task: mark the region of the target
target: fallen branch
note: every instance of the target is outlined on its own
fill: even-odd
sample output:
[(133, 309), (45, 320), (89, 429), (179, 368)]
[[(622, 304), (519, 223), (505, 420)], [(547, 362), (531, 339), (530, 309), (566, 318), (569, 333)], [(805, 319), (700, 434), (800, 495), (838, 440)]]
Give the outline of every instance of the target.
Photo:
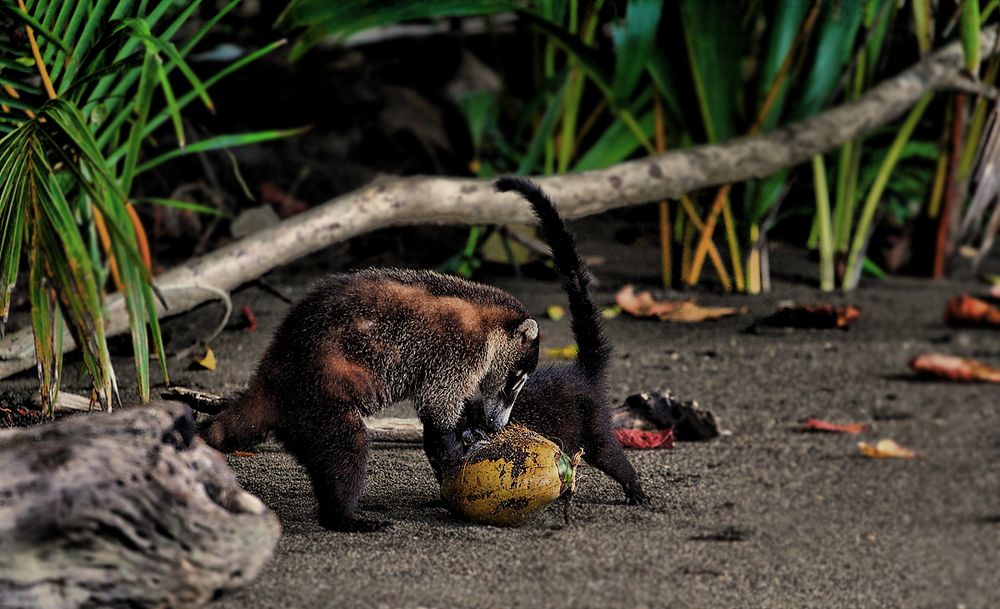
[[(764, 177), (807, 160), (898, 118), (929, 91), (955, 87), (964, 64), (962, 50), (958, 42), (948, 45), (906, 71), (875, 86), (857, 100), (826, 111), (814, 117), (762, 135), (736, 139), (720, 144), (700, 146), (618, 164), (608, 168), (580, 173), (536, 178), (558, 203), (564, 217), (577, 218), (624, 206), (675, 198), (698, 189)], [(169, 310), (160, 310), (161, 317), (182, 313), (214, 297), (206, 289), (231, 290), (275, 268), (334, 243), (383, 227), (435, 223), (472, 225), (533, 222), (530, 208), (517, 197), (496, 195), (486, 180), (421, 177), (384, 179), (330, 201), (268, 229), (175, 268), (155, 279), (167, 298)], [(0, 379), (34, 366), (32, 332), (26, 327), (0, 341)], [(109, 337), (129, 330), (127, 315), (120, 297), (109, 301), (106, 330)], [(996, 27), (981, 32), (981, 49), (995, 52)], [(74, 347), (67, 334), (64, 344), (67, 349)]]
[(220, 594), (252, 582), (271, 555), (281, 531), (276, 516), (256, 498), (241, 489), (223, 457), (195, 437), (191, 411), (182, 404), (162, 403), (148, 407), (127, 409), (111, 415), (78, 416), (25, 430), (0, 432), (0, 459), (5, 465), (0, 481), (0, 609), (31, 607), (166, 607), (189, 608), (202, 606)]
[[(418, 443), (422, 442), (423, 430), (421, 422), (415, 418), (372, 417), (365, 420), (370, 439), (375, 442), (387, 442)], [(175, 400), (190, 406), (193, 410), (210, 415), (214, 415), (221, 411), (225, 404), (225, 397), (201, 390), (179, 387), (171, 387), (160, 393), (161, 397), (167, 400)], [(60, 403), (66, 394), (62, 392), (59, 397)]]
[(386, 418), (371, 418), (365, 420), (370, 439), (374, 442), (419, 443), (423, 442), (423, 428), (421, 422), (415, 418)]

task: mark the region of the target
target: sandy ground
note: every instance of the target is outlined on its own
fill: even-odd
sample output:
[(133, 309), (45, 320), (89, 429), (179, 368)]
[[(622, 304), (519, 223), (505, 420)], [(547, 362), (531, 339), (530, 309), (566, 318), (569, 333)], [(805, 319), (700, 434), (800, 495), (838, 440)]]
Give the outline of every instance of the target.
[[(711, 323), (677, 325), (618, 317), (607, 324), (617, 350), (610, 376), (614, 401), (641, 390), (666, 387), (717, 412), (734, 435), (706, 443), (680, 444), (673, 450), (629, 452), (652, 499), (647, 507), (626, 507), (619, 487), (589, 466), (581, 469), (574, 524), (565, 528), (555, 507), (516, 530), (491, 528), (458, 522), (436, 503), (437, 489), (422, 452), (416, 448), (380, 446), (373, 451), (361, 515), (395, 521), (392, 531), (370, 534), (337, 534), (320, 529), (314, 518), (315, 505), (304, 471), (274, 443), (264, 443), (252, 457), (229, 457), (243, 485), (275, 510), (286, 529), (274, 557), (255, 584), (212, 605), (218, 609), (325, 607), (833, 607), (983, 608), (1000, 607), (1000, 387), (917, 381), (905, 365), (911, 356), (934, 349), (1000, 363), (1000, 336), (996, 331), (947, 329), (940, 321), (946, 299), (959, 291), (983, 291), (980, 283), (954, 281), (938, 285), (907, 279), (870, 283), (851, 297), (821, 295), (805, 282), (814, 265), (782, 264), (784, 248), (776, 248), (774, 293), (758, 298), (699, 293), (701, 302), (748, 305), (748, 315)], [(213, 345), (220, 363), (217, 372), (190, 370), (173, 363), (175, 383), (223, 392), (243, 386), (287, 304), (252, 286), (235, 295), (236, 308), (249, 303), (261, 324), (253, 334), (231, 327)], [(596, 269), (598, 301), (611, 302), (615, 288), (630, 280), (653, 284), (658, 263), (652, 239), (646, 236), (628, 247), (612, 241), (605, 221), (581, 224), (583, 252), (606, 258)], [(850, 331), (745, 331), (752, 322), (787, 300), (855, 302), (864, 315)], [(797, 433), (795, 425), (809, 416), (872, 423), (874, 429), (860, 439), (892, 438), (920, 453), (914, 461), (875, 461), (859, 457), (855, 437)], [(337, 253), (330, 252), (273, 273), (268, 281), (295, 298), (324, 272), (341, 266)], [(557, 283), (540, 279), (484, 278), (512, 291), (540, 316), (547, 305), (565, 302)], [(211, 306), (165, 324), (171, 345), (177, 349), (213, 327), (219, 311)], [(571, 342), (568, 321), (540, 321), (547, 347)], [(115, 341), (121, 377), (128, 376), (127, 341)], [(30, 375), (3, 382), (16, 393), (32, 386)]]

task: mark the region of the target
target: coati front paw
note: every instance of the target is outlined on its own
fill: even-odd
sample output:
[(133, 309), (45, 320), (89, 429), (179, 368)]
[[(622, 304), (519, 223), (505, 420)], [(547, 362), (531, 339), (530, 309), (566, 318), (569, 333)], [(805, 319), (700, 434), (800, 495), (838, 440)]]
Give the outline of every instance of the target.
[(637, 485), (626, 490), (627, 505), (643, 505), (648, 501), (648, 497), (640, 486)]
[(370, 533), (390, 530), (394, 527), (394, 523), (390, 521), (380, 521), (356, 518), (346, 519), (333, 519), (320, 517), (320, 525), (329, 530), (338, 532), (361, 533)]
[(474, 428), (471, 428), (462, 430), (461, 435), (464, 449), (466, 453), (470, 452), (483, 443), (489, 440), (489, 434), (482, 429)]

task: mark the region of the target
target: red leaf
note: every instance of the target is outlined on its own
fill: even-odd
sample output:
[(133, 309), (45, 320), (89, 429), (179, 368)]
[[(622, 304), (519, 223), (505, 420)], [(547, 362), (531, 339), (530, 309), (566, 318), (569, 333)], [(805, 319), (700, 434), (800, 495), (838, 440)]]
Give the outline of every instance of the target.
[(668, 428), (664, 430), (648, 431), (636, 429), (622, 428), (616, 428), (612, 431), (616, 439), (623, 447), (640, 449), (673, 448), (674, 439), (673, 428)]
[(972, 325), (1000, 327), (1000, 308), (996, 307), (985, 301), (973, 297), (965, 294), (949, 299), (944, 318), (949, 325)]
[(845, 433), (855, 435), (868, 431), (870, 429), (870, 425), (859, 423), (836, 424), (821, 419), (809, 418), (801, 427), (801, 431), (816, 432)]
[(244, 327), (244, 331), (251, 332), (258, 330), (258, 321), (249, 305), (243, 305), (241, 308), (241, 312), (246, 322), (246, 326)]

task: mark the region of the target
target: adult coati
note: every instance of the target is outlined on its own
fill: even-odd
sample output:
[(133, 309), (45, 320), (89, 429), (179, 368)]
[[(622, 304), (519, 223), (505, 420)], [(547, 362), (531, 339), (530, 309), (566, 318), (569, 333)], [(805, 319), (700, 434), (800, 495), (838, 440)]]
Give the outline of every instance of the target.
[(503, 290), (427, 271), (374, 269), (330, 276), (288, 312), (268, 347), (246, 391), (241, 393), (201, 430), (206, 443), (225, 452), (259, 442), (270, 429), (307, 470), (319, 504), (321, 525), (337, 530), (365, 531), (380, 528), (384, 523), (362, 521), (353, 515), (364, 484), (369, 441), (363, 419), (402, 399), (412, 399), (430, 442), (439, 453), (456, 459), (465, 450), (459, 425), (464, 410), (475, 409), (489, 430), (505, 426), (519, 390), (538, 363), (538, 326), (520, 302)]
[[(577, 251), (574, 237), (570, 234), (551, 200), (536, 184), (523, 177), (504, 177), (497, 180), (495, 186), (499, 192), (515, 191), (528, 201), (540, 223), (542, 236), (551, 249), (555, 266), (568, 296), (573, 332), (578, 348), (577, 361), (571, 365), (551, 365), (538, 368), (524, 385), (512, 414), (511, 422), (523, 425), (559, 443), (565, 452), (574, 453), (583, 448), (586, 462), (611, 476), (623, 487), (628, 503), (639, 504), (646, 500), (639, 478), (620, 445), (613, 436), (606, 392), (606, 375), (612, 349), (603, 331), (603, 320), (589, 293), (590, 278), (588, 270)], [(470, 405), (462, 429), (471, 430), (486, 425), (477, 422), (478, 409)], [(439, 465), (429, 452), (430, 459), (440, 480)]]

